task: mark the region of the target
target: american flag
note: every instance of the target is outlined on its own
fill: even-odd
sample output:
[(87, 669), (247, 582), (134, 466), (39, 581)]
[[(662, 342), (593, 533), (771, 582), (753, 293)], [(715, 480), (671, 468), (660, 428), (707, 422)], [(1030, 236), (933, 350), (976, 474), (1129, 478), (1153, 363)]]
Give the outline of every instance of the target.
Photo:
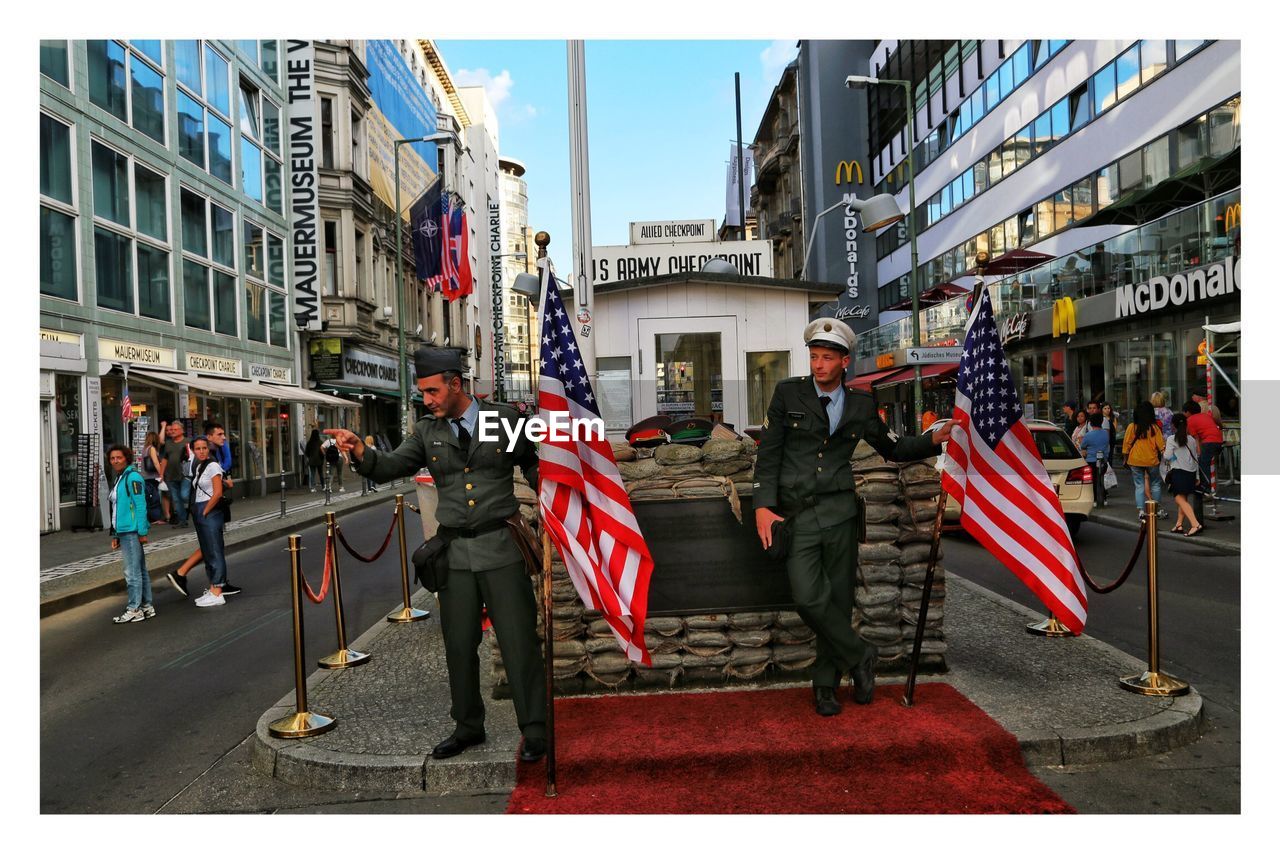
[(1082, 632), (1087, 615), (1087, 602), (1078, 560), (1055, 489), (1048, 476), (1030, 430), (1022, 420), (1022, 408), (996, 326), (989, 294), (984, 289), (966, 325), (963, 356), (960, 364), (953, 417), (960, 434), (948, 443), (943, 463), (942, 487), (962, 508), (961, 525), (1028, 586), (1062, 624), (1075, 633)]
[[(654, 563), (641, 533), (609, 443), (601, 438), (580, 441), (556, 440), (542, 441), (539, 453), (540, 502), (544, 521), (583, 603), (601, 612), (628, 658), (649, 665), (650, 657), (643, 640), (649, 581)], [(567, 413), (570, 419), (599, 419), (600, 413), (572, 328), (572, 322), (559, 295), (548, 259), (544, 262), (542, 328), (540, 355), (539, 408), (549, 422), (555, 412)]]
[(126, 424), (132, 419), (133, 415), (131, 398), (126, 379), (122, 389), (121, 410), (122, 419)]
[(464, 205), (457, 201), (445, 218), (446, 226), (444, 248), (444, 292), (446, 299), (451, 301), (473, 292), (468, 240), (468, 227)]

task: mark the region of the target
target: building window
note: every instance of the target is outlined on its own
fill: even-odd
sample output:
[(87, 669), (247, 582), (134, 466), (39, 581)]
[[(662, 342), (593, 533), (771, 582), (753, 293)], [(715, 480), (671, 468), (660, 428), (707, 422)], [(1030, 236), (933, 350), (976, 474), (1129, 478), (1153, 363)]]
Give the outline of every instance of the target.
[(324, 230), (325, 272), (323, 296), (338, 296), (337, 282), (338, 278), (337, 271), (337, 235), (336, 224), (332, 221), (324, 221)]
[(266, 288), (246, 280), (246, 319), (247, 335), (250, 340), (267, 343), (267, 315)]
[(228, 184), (232, 184), (232, 147), (229, 94), (229, 65), (221, 55), (206, 44), (195, 41), (175, 41), (174, 47), (176, 74), (179, 85), (177, 94), (179, 151), (181, 156)]
[(159, 56), (159, 42), (133, 42), (130, 48), (115, 40), (89, 40), (87, 44), (90, 98), (91, 102), (164, 145), (164, 88)]
[(162, 320), (170, 320), (169, 263), (165, 176), (133, 163), (129, 157), (95, 140), (92, 144), (92, 173), (95, 269), (97, 273), (97, 303), (100, 307), (131, 313)]
[(40, 40), (40, 66), (41, 74), (53, 80), (63, 86), (69, 88), (69, 54), (66, 40)]
[(1100, 115), (1112, 106), (1116, 99), (1116, 89), (1115, 62), (1107, 64), (1091, 78), (1091, 83), (1093, 94), (1094, 115)]
[(234, 245), (234, 214), (202, 196), (183, 187), (180, 195), (183, 210), (184, 292), (186, 300), (185, 325), (235, 337), (239, 334), (235, 307), (237, 288)]
[(1116, 101), (1122, 100), (1140, 87), (1140, 63), (1139, 58), (1140, 44), (1136, 43), (1116, 60), (1116, 76), (1117, 80), (1116, 93)]
[(322, 168), (331, 169), (335, 168), (334, 164), (333, 123), (333, 98), (322, 97), (320, 100), (321, 104), (321, 122)]
[(262, 71), (274, 81), (279, 82), (279, 48), (277, 40), (262, 40), (260, 64)]

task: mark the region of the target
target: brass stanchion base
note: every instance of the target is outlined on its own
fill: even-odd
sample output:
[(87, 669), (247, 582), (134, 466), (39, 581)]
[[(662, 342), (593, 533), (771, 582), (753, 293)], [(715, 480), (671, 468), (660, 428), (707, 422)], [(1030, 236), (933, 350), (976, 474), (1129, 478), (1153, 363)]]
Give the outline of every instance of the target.
[(335, 728), (337, 720), (314, 712), (299, 712), (287, 716), (269, 724), (269, 730), (272, 736), (280, 738), (301, 738), (320, 734)]
[(427, 611), (410, 607), (406, 607), (397, 612), (386, 617), (387, 622), (399, 623), (420, 621), (428, 618), (432, 615)]
[(318, 666), (325, 669), (338, 669), (357, 666), (368, 662), (372, 658), (369, 653), (360, 652), (349, 649), (341, 649), (330, 655), (319, 659)]
[(1072, 637), (1076, 635), (1053, 617), (1051, 617), (1041, 622), (1027, 625), (1026, 629), (1028, 633), (1040, 635), (1048, 637)]
[(1149, 696), (1179, 696), (1189, 693), (1190, 687), (1187, 682), (1156, 672), (1147, 671), (1140, 675), (1124, 677), (1119, 680), (1120, 687), (1132, 692)]

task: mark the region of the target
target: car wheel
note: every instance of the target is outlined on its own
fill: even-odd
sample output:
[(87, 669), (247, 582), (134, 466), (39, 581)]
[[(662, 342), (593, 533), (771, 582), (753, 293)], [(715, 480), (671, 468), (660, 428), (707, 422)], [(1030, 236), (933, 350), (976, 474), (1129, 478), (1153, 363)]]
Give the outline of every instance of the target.
[(1085, 518), (1083, 515), (1075, 514), (1067, 514), (1066, 520), (1071, 537), (1074, 540), (1078, 534), (1081, 525)]

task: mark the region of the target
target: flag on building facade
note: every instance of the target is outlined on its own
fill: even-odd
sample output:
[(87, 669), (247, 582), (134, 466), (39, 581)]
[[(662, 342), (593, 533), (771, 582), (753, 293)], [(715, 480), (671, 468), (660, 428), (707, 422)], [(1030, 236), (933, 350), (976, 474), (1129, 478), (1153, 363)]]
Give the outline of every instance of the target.
[(1031, 432), (1022, 419), (1022, 407), (994, 320), (990, 296), (984, 288), (968, 320), (958, 375), (953, 422), (959, 429), (947, 445), (942, 472), (942, 488), (961, 505), (961, 525), (1031, 589), (1059, 622), (1075, 633), (1082, 633), (1087, 615), (1087, 599), (1077, 557), (1054, 486), (1048, 476)]
[[(643, 640), (649, 581), (654, 564), (636, 520), (609, 443), (603, 439), (556, 440), (552, 437), (540, 444), (539, 480), (542, 517), (583, 603), (602, 614), (629, 660), (650, 664), (650, 656)], [(570, 419), (600, 418), (599, 408), (573, 333), (572, 316), (567, 313), (546, 258), (543, 268), (539, 395), (540, 414), (550, 423), (554, 413), (566, 413)]]
[(443, 293), (448, 300), (452, 301), (473, 292), (469, 253), (468, 224), (463, 204), (454, 204), (444, 218), (447, 225), (445, 236)]
[(410, 223), (416, 271), (418, 278), (423, 281), (433, 290), (439, 290), (441, 283), (443, 232), (441, 210), (442, 181), (437, 179), (419, 199), (410, 207)]
[(123, 383), (121, 401), (121, 414), (123, 422), (128, 423), (133, 417), (132, 404), (126, 378)]

